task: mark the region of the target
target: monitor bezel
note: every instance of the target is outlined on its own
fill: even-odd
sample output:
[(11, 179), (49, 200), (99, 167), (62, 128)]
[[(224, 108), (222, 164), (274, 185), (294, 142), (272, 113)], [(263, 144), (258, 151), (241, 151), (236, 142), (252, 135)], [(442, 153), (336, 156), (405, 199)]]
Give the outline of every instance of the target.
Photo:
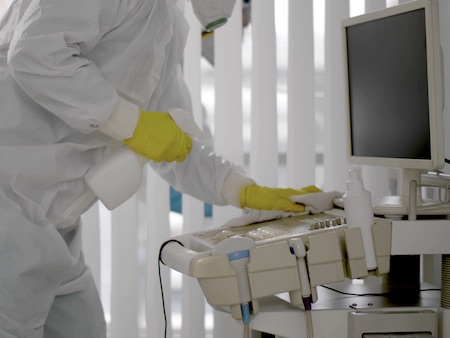
[[(417, 0), (411, 2), (349, 18), (342, 21), (342, 28), (344, 71), (346, 98), (346, 116), (347, 154), (348, 160), (351, 164), (379, 166), (411, 169), (438, 170), (444, 167), (445, 162), (444, 143), (443, 112), (444, 101), (443, 98), (443, 73), (442, 50), (440, 45), (439, 16), (438, 5), (437, 0)], [(427, 47), (427, 63), (429, 102), (429, 114), (430, 136), (431, 158), (426, 160), (420, 159), (397, 158), (383, 157), (357, 156), (352, 154), (350, 108), (350, 99), (347, 56), (347, 48), (346, 29), (352, 26), (408, 12), (414, 11), (421, 9), (425, 9), (425, 23)]]

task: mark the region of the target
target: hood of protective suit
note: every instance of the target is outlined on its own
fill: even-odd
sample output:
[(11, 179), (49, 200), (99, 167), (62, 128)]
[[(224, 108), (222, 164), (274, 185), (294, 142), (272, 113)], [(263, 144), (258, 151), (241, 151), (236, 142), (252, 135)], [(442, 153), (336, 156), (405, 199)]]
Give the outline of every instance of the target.
[(225, 24), (231, 16), (235, 5), (236, 0), (191, 0), (191, 2), (194, 13), (206, 31), (212, 31), (217, 28)]

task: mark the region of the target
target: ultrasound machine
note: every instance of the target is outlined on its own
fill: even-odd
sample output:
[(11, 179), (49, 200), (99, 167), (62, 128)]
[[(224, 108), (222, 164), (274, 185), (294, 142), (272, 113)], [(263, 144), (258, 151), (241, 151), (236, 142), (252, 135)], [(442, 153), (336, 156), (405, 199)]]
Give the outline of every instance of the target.
[[(285, 338), (387, 338), (450, 338), (450, 219), (449, 177), (439, 171), (444, 167), (443, 88), (443, 61), (439, 33), (439, 17), (437, 0), (418, 0), (344, 20), (342, 26), (348, 110), (348, 158), (350, 164), (399, 168), (402, 173), (400, 194), (373, 200), (374, 221), (371, 228), (377, 264), (376, 270), (368, 270), (360, 228), (348, 228), (342, 199), (335, 200), (335, 208), (320, 214), (298, 216), (265, 221), (238, 227), (222, 227), (174, 237), (161, 249), (161, 260), (166, 266), (197, 279), (208, 303), (214, 308), (229, 312), (231, 316), (253, 330), (253, 338), (259, 332)], [(424, 283), (421, 279), (423, 256), (438, 256), (442, 271), (441, 286)], [(425, 189), (436, 189), (437, 197), (423, 196)]]

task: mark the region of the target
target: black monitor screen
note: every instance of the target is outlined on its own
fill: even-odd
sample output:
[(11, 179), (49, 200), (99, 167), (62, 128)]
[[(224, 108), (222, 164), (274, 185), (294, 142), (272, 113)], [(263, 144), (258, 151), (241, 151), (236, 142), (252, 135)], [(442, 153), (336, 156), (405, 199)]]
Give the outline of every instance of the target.
[(429, 117), (425, 16), (425, 10), (421, 9), (351, 26), (346, 28), (350, 113), (351, 138), (352, 156), (420, 159), (431, 159)]

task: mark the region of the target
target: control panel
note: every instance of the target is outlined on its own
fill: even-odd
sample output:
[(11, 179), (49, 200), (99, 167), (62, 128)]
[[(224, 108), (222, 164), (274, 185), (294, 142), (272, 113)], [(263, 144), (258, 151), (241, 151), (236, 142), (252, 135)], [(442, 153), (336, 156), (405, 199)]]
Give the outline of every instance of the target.
[(345, 218), (342, 217), (323, 213), (325, 214), (296, 216), (267, 221), (244, 226), (227, 228), (222, 227), (207, 231), (193, 234), (191, 238), (192, 244), (199, 249), (212, 249), (223, 240), (232, 237), (244, 237), (252, 239), (259, 245), (285, 240), (294, 237), (308, 236), (329, 231), (341, 231), (346, 228)]

